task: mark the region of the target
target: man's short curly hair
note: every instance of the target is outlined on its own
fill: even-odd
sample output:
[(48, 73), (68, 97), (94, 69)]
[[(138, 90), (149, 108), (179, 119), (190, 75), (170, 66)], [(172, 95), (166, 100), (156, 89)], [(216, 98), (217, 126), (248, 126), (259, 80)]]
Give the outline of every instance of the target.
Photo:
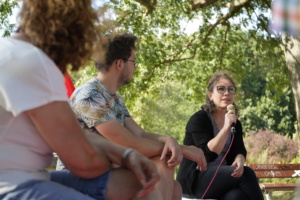
[(63, 73), (65, 72), (68, 65), (72, 66), (71, 70), (77, 70), (87, 62), (94, 55), (95, 45), (99, 37), (96, 27), (98, 20), (96, 11), (92, 8), (92, 4), (91, 0), (78, 1), (76, 0), (22, 0), (22, 7), (19, 16), (19, 31), (25, 33), (30, 39), (33, 44), (42, 50), (53, 60)]
[(106, 35), (105, 39), (101, 42), (103, 53), (101, 57), (98, 53), (95, 59), (95, 64), (98, 71), (100, 71), (104, 72), (109, 70), (109, 68), (113, 63), (115, 61), (119, 59), (126, 60), (131, 56), (131, 52), (132, 50), (136, 50), (136, 48), (135, 44), (137, 40), (137, 37), (129, 33), (124, 33), (120, 34), (116, 34)]

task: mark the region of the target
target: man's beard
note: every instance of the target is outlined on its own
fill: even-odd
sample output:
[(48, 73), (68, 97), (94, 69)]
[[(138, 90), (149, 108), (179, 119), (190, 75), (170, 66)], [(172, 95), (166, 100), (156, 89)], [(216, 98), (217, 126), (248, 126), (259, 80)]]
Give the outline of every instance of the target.
[(130, 78), (129, 76), (125, 76), (127, 75), (123, 73), (121, 77), (119, 79), (119, 83), (120, 81), (121, 85), (125, 85), (131, 83), (132, 79), (132, 77)]

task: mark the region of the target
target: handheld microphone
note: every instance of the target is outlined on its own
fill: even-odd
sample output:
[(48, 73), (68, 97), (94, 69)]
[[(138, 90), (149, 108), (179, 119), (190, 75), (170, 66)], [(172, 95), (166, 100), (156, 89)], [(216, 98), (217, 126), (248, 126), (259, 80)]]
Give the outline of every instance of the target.
[[(227, 106), (227, 113), (229, 111), (233, 111), (235, 114), (235, 106), (232, 104), (231, 104)], [(231, 126), (231, 132), (234, 133), (235, 133), (235, 123), (232, 123)]]
[(229, 104), (227, 107), (227, 112), (230, 111), (231, 111), (235, 112), (235, 108), (233, 104)]

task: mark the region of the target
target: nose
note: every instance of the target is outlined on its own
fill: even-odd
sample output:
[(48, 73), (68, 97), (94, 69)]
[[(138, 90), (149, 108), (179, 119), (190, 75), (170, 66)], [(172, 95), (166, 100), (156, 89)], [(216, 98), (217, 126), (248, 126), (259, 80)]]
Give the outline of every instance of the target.
[(230, 94), (228, 90), (228, 89), (226, 89), (224, 95), (230, 96), (228, 95)]

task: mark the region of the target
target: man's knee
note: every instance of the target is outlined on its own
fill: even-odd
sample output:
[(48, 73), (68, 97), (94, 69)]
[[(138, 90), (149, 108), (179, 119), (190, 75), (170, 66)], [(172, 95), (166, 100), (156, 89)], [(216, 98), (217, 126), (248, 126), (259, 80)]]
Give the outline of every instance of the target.
[(166, 179), (174, 181), (174, 182), (180, 189), (181, 191), (181, 187), (180, 184), (176, 181), (174, 179), (175, 172), (175, 168), (172, 168), (168, 167), (167, 162), (166, 160), (160, 160), (160, 157), (158, 156), (150, 158), (154, 163), (156, 166), (159, 173), (161, 177), (161, 180), (166, 180)]
[(110, 178), (108, 182), (106, 196), (107, 194), (107, 199), (130, 199), (134, 198), (137, 193), (141, 188), (142, 190), (142, 186), (140, 183), (137, 179), (135, 175), (132, 171), (122, 168), (118, 168), (113, 170), (110, 176)]
[(173, 176), (175, 172), (175, 168), (172, 168), (168, 167), (167, 163), (167, 159), (162, 160), (161, 161), (159, 156), (158, 156), (150, 158), (155, 164), (159, 172), (160, 171), (164, 171), (166, 173), (173, 173)]
[(175, 181), (174, 182), (174, 187), (173, 198), (174, 200), (177, 199), (181, 199), (182, 197), (182, 188), (179, 182)]

